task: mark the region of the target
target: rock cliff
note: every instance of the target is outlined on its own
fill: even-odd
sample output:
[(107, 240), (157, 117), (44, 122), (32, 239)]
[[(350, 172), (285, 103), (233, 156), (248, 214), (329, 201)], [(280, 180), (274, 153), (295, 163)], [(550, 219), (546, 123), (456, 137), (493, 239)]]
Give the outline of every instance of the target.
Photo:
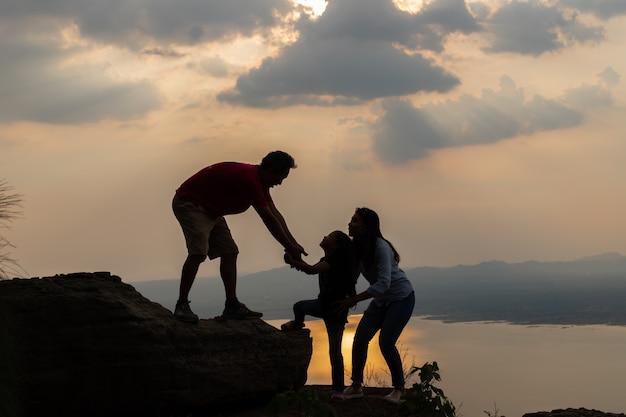
[(182, 415), (199, 410), (214, 409), (226, 404), (268, 400), (278, 392), (303, 386), (312, 351), (311, 337), (307, 331), (287, 335), (261, 320), (235, 321), (202, 320), (196, 325), (177, 322), (169, 310), (145, 298), (118, 277), (107, 273), (78, 273), (51, 277), (0, 281), (0, 417), (43, 416), (149, 416)]

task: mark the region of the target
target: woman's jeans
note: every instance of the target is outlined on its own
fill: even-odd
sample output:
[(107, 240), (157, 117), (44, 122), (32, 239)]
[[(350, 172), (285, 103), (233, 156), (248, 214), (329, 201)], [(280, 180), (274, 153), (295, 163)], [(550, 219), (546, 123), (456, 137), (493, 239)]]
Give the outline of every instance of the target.
[(380, 330), (379, 341), (381, 352), (389, 368), (392, 379), (393, 388), (403, 389), (405, 382), (401, 359), (400, 355), (395, 345), (402, 331), (408, 322), (413, 312), (415, 301), (414, 291), (405, 298), (394, 302), (388, 305), (378, 306), (373, 300), (369, 305), (357, 327), (354, 339), (352, 353), (352, 383), (363, 384), (363, 374), (366, 363), (369, 343), (379, 329)]
[[(329, 344), (329, 353), (331, 366), (332, 382), (332, 389), (336, 391), (343, 391), (344, 387), (344, 364), (341, 347), (345, 323), (340, 320), (328, 320), (324, 320), (328, 336)], [(305, 315), (320, 317), (324, 316), (320, 301), (316, 300), (306, 300), (297, 302), (293, 308), (295, 315), (295, 322), (299, 324), (304, 322)]]

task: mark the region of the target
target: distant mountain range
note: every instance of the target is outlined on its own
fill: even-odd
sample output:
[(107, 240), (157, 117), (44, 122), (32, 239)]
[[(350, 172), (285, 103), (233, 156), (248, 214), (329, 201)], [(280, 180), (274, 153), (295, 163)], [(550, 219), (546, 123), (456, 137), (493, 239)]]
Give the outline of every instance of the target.
[[(508, 263), (496, 261), (442, 268), (424, 267), (404, 269), (415, 287), (416, 300), (415, 315), (446, 321), (502, 321), (520, 324), (605, 324), (626, 325), (626, 257), (615, 252), (563, 262), (536, 262)], [(291, 307), (295, 301), (317, 297), (317, 276), (304, 274), (287, 267), (240, 276), (238, 286), (239, 298), (251, 308), (262, 311), (265, 319), (284, 319), (292, 317)], [(206, 318), (221, 314), (224, 298), (223, 286), (219, 278), (197, 278), (191, 293), (192, 307), (201, 317)], [(146, 297), (171, 309), (176, 301), (179, 280), (170, 280), (129, 283)], [(367, 288), (367, 282), (361, 277), (358, 283), (358, 291)], [(355, 312), (361, 313), (368, 303), (362, 301)]]

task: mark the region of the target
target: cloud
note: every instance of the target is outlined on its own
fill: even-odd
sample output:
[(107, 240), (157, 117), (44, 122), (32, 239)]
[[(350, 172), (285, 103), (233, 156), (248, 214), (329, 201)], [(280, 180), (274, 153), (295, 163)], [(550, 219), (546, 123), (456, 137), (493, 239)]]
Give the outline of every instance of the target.
[(607, 20), (613, 17), (624, 15), (626, 15), (626, 3), (622, 0), (561, 0), (562, 4), (566, 6), (572, 7), (584, 12), (591, 13), (599, 18)]
[(620, 74), (615, 71), (612, 67), (606, 67), (599, 75), (598, 73), (598, 78), (608, 86), (613, 87), (619, 84), (620, 78)]
[(155, 47), (151, 47), (143, 50), (141, 52), (142, 55), (151, 56), (155, 56), (167, 58), (180, 58), (184, 56), (184, 54), (172, 49), (167, 48)]
[(527, 101), (524, 92), (508, 77), (502, 76), (499, 90), (484, 89), (480, 96), (464, 95), (457, 100), (449, 100), (439, 104), (432, 104), (417, 109), (407, 100), (394, 98), (384, 100), (382, 104), (383, 114), (371, 125), (372, 131), (373, 149), (383, 161), (392, 164), (402, 164), (411, 160), (424, 158), (434, 149), (492, 143), (505, 139), (541, 131), (569, 128), (580, 124), (584, 114), (571, 105), (576, 103), (563, 103), (536, 95)]
[(577, 19), (577, 14), (567, 18), (565, 10), (535, 1), (524, 2), (512, 1), (497, 9), (483, 24), (489, 32), (490, 47), (485, 48), (485, 52), (506, 53), (514, 53), (537, 56), (547, 52), (555, 51), (577, 43), (598, 42), (604, 39), (605, 35), (604, 28), (587, 25)]
[(3, 58), (0, 62), (0, 122), (29, 121), (56, 124), (64, 123), (75, 124), (94, 122), (105, 119), (129, 120), (145, 114), (159, 105), (161, 100), (158, 90), (151, 84), (145, 81), (116, 81), (107, 76), (107, 66), (69, 64), (65, 61), (80, 51), (70, 48), (61, 48), (57, 45), (4, 38), (0, 43), (0, 49)]
[(432, 120), (427, 113), (414, 107), (408, 100), (398, 99), (387, 99), (381, 104), (385, 114), (373, 125), (373, 150), (385, 161), (393, 164), (406, 162), (413, 159), (419, 159), (427, 157), (430, 150), (445, 147), (446, 143), (445, 135)]
[(470, 12), (464, 0), (438, 0), (425, 3), (419, 14), (415, 15), (413, 28), (417, 31), (412, 36), (420, 41), (415, 44), (417, 46), (439, 52), (443, 50), (444, 42), (448, 35), (456, 32), (467, 34), (478, 32), (483, 30), (475, 18)]
[(410, 49), (419, 48), (440, 49), (444, 37), (453, 31), (470, 32), (478, 29), (462, 0), (440, 0), (432, 3), (419, 14), (413, 14), (399, 10), (390, 0), (332, 0), (328, 5), (323, 15), (314, 21), (304, 16), (297, 26), (301, 35), (295, 43), (283, 49), (278, 57), (267, 57), (260, 66), (239, 77), (235, 87), (218, 95), (219, 100), (243, 106), (274, 108), (297, 104), (318, 105), (355, 104), (382, 97), (411, 95), (423, 91), (446, 92), (458, 85), (459, 80), (429, 59)]
[(610, 67), (606, 67), (601, 73), (597, 75), (598, 83), (594, 85), (586, 84), (567, 90), (564, 95), (564, 100), (577, 109), (586, 110), (596, 108), (607, 107), (613, 104), (613, 99), (612, 92), (607, 89), (619, 85), (620, 75)]
[(6, 21), (42, 19), (51, 19), (64, 20), (76, 24), (83, 36), (102, 42), (131, 47), (141, 47), (150, 41), (167, 44), (194, 44), (219, 40), (237, 36), (248, 36), (274, 27), (281, 21), (281, 16), (291, 11), (295, 5), (288, 0), (147, 0), (87, 0), (83, 1), (67, 0), (25, 1), (0, 0), (0, 19)]

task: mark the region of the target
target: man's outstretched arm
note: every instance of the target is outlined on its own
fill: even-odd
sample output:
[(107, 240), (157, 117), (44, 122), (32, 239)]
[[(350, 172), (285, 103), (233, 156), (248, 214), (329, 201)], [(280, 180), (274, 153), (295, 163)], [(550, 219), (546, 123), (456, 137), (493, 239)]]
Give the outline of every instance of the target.
[(295, 239), (289, 230), (285, 220), (273, 203), (268, 206), (262, 207), (255, 207), (255, 209), (272, 235), (285, 249), (292, 257), (299, 259), (302, 254), (307, 255), (306, 251), (304, 249)]

